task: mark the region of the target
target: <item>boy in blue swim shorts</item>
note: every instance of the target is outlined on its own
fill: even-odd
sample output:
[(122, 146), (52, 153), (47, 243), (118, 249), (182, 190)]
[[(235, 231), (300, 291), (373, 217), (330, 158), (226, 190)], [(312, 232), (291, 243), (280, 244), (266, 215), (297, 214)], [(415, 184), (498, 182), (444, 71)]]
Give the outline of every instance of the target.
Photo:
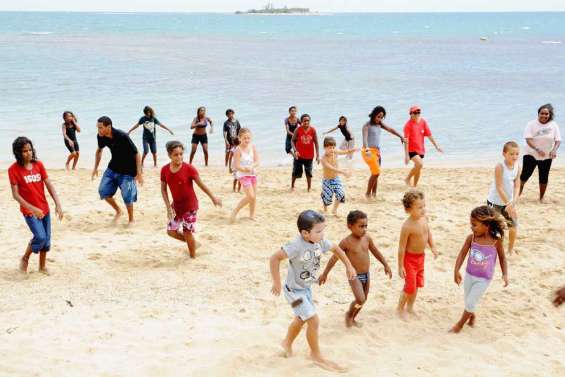
[[(287, 358), (292, 356), (292, 345), (305, 323), (307, 324), (307, 338), (311, 353), (312, 360), (324, 368), (339, 371), (344, 370), (334, 363), (325, 359), (321, 354), (318, 341), (318, 334), (319, 320), (312, 296), (311, 284), (318, 281), (316, 274), (320, 267), (321, 256), (330, 251), (345, 265), (348, 279), (352, 280), (356, 278), (357, 274), (342, 249), (324, 238), (325, 220), (324, 216), (312, 210), (308, 210), (301, 213), (298, 218), (297, 224), (300, 234), (292, 241), (285, 245), (270, 258), (270, 269), (273, 281), (272, 293), (278, 297), (283, 289), (285, 297), (292, 309), (295, 316), (288, 329), (286, 337), (281, 344)], [(289, 260), (287, 280), (282, 286), (280, 278), (280, 262), (285, 259)]]

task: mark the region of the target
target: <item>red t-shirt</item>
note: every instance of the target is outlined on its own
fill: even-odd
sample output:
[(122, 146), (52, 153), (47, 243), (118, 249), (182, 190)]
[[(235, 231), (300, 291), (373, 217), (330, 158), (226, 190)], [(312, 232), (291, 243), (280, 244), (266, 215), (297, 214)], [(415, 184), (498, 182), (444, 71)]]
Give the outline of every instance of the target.
[(194, 191), (193, 182), (199, 176), (197, 170), (191, 165), (183, 162), (182, 166), (178, 172), (174, 173), (170, 171), (170, 164), (165, 165), (161, 170), (161, 181), (167, 183), (172, 195), (173, 199), (172, 205), (177, 216), (181, 216), (187, 212), (198, 210), (198, 200)]
[(408, 139), (408, 151), (423, 155), (425, 154), (424, 138), (432, 135), (427, 123), (425, 119), (420, 118), (418, 122), (409, 119), (406, 123), (404, 127), (404, 137)]
[(311, 126), (306, 130), (303, 126), (299, 126), (295, 132), (296, 136), (296, 141), (295, 143), (297, 152), (299, 153), (299, 159), (314, 159), (315, 151), (314, 145), (314, 141), (316, 137), (316, 130)]
[[(40, 161), (32, 162), (32, 168), (29, 170), (17, 163), (12, 164), (8, 170), (10, 184), (18, 187), (19, 195), (26, 201), (35, 207), (40, 208), (45, 215), (49, 213), (49, 206), (45, 195), (44, 182), (48, 177), (47, 173), (43, 165)], [(30, 210), (20, 205), (20, 209), (24, 216), (32, 216), (33, 214)]]

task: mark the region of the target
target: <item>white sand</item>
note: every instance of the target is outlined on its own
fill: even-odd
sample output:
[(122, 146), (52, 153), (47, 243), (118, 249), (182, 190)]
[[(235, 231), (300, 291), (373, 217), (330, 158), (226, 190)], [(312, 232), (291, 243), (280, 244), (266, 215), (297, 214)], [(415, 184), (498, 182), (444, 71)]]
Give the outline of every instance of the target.
[[(306, 195), (304, 179), (298, 182), (296, 194), (288, 193), (289, 169), (268, 169), (261, 171), (256, 224), (244, 219), (230, 227), (227, 216), (241, 196), (231, 193), (231, 178), (222, 168), (200, 169), (202, 178), (223, 201), (225, 207), (217, 210), (203, 193), (198, 192), (201, 205), (197, 238), (202, 245), (195, 260), (188, 259), (184, 245), (165, 236), (165, 214), (159, 190), (158, 170), (148, 170), (136, 210), (138, 225), (133, 229), (111, 226), (112, 209), (97, 198), (97, 182), (90, 182), (88, 170), (74, 174), (49, 170), (68, 216), (62, 223), (53, 220), (53, 246), (48, 263), (52, 276), (37, 274), (37, 257), (32, 257), (28, 276), (23, 277), (15, 271), (30, 235), (6, 182), (0, 186), (0, 238), (0, 376), (322, 376), (329, 375), (306, 359), (308, 349), (303, 334), (299, 335), (294, 359), (282, 359), (278, 346), (293, 315), (283, 297), (272, 297), (268, 261), (271, 254), (296, 235), (295, 217), (302, 209), (319, 209), (319, 169), (314, 180), (314, 191)], [(460, 335), (447, 334), (463, 308), (462, 290), (452, 282), (454, 260), (469, 230), (468, 215), (473, 207), (484, 203), (491, 179), (491, 169), (426, 169), (421, 187), (426, 192), (433, 233), (442, 256), (438, 259), (427, 258), (426, 284), (415, 305), (422, 319), (405, 323), (395, 319), (394, 310), (402, 283), (396, 272), (396, 250), (400, 226), (405, 216), (400, 201), (405, 188), (401, 182), (406, 169), (383, 170), (377, 203), (362, 200), (367, 173), (361, 169), (346, 181), (348, 201), (340, 210), (343, 217), (351, 209), (362, 209), (369, 214), (369, 230), (394, 270), (393, 280), (386, 280), (379, 262), (372, 260), (372, 289), (367, 303), (358, 318), (365, 328), (346, 330), (342, 318), (352, 296), (341, 265), (334, 269), (326, 286), (313, 288), (320, 317), (322, 350), (328, 358), (348, 367), (350, 376), (565, 376), (565, 311), (552, 308), (550, 298), (553, 290), (565, 283), (565, 205), (565, 168), (552, 169), (546, 205), (536, 203), (537, 177), (529, 182), (519, 210), (520, 225), (517, 249), (521, 255), (509, 257), (510, 286), (503, 289), (498, 266), (494, 280), (478, 308), (476, 329), (465, 328)], [(347, 234), (344, 218), (328, 220), (327, 239), (338, 241)]]

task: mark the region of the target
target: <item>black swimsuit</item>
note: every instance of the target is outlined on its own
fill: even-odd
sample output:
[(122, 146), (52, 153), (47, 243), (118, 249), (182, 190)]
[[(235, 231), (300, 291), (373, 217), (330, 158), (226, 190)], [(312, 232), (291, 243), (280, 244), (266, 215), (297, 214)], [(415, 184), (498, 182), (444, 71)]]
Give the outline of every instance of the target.
[(338, 127), (345, 139), (345, 140), (349, 142), (350, 141), (353, 139), (348, 129), (347, 130), (347, 125), (342, 125), (344, 126), (338, 125)]
[(67, 139), (68, 138), (64, 138), (65, 147), (66, 146), (70, 153), (78, 152), (79, 150), (79, 145), (76, 136), (76, 129), (74, 125), (70, 125), (64, 124), (67, 137), (73, 142), (73, 146), (70, 145)]

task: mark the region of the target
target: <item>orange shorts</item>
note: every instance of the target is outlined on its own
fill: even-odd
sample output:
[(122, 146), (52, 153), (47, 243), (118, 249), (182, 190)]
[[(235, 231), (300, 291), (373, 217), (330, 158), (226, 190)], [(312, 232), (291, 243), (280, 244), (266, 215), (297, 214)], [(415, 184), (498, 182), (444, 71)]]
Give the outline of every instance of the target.
[(361, 152), (363, 159), (370, 169), (372, 175), (380, 175), (380, 152), (378, 148), (362, 148)]
[(423, 253), (416, 254), (416, 253), (405, 252), (404, 261), (404, 267), (406, 274), (405, 279), (404, 292), (407, 294), (414, 294), (417, 288), (421, 288), (424, 287), (424, 264), (425, 254)]

